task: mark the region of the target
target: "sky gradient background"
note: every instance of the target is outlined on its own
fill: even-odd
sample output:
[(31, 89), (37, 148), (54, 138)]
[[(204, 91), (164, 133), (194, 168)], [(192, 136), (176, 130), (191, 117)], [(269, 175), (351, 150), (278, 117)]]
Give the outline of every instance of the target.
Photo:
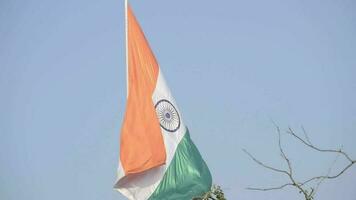
[[(276, 132), (272, 120), (285, 130), (290, 126), (300, 133), (300, 125), (304, 126), (313, 142), (321, 147), (342, 147), (356, 160), (356, 1), (308, 0), (290, 1), (275, 0), (267, 1), (249, 1), (227, 0), (216, 1), (188, 0), (172, 1), (156, 0), (144, 1), (132, 0), (131, 5), (154, 51), (192, 137), (211, 170), (214, 182), (222, 186), (229, 200), (273, 200), (280, 199), (297, 200), (303, 198), (293, 189), (270, 192), (259, 192), (244, 190), (249, 186), (274, 186), (285, 182), (287, 178), (262, 168), (254, 163), (241, 151), (246, 148), (259, 158), (274, 166), (286, 167), (278, 152)], [(0, 200), (124, 200), (123, 196), (112, 189), (116, 177), (119, 143), (118, 139), (126, 102), (124, 35), (124, 2), (120, 0), (97, 1), (87, 0), (26, 0), (0, 0)], [(289, 136), (283, 134), (283, 144), (300, 179), (325, 173), (335, 157), (314, 152), (305, 148)], [(356, 165), (338, 179), (322, 184), (316, 199), (329, 200), (356, 200)], [(341, 168), (346, 162), (340, 157), (334, 170)]]

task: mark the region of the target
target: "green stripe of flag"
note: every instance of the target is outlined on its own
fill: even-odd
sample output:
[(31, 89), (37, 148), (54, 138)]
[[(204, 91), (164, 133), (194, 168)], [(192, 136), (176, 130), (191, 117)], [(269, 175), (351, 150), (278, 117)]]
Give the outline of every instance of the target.
[(206, 164), (202, 158), (198, 150), (191, 139), (189, 133), (188, 128), (184, 136), (177, 147), (175, 154), (163, 178), (158, 186), (154, 192), (150, 197), (149, 200), (190, 200), (194, 197), (199, 196), (210, 190), (212, 182), (212, 178), (209, 170)]

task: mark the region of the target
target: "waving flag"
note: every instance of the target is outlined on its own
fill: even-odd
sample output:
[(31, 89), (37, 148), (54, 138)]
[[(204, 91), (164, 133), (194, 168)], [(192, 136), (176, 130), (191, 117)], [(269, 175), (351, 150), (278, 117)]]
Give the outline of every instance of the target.
[(163, 200), (189, 200), (210, 190), (212, 179), (208, 168), (190, 137), (188, 129), (184, 124), (180, 112), (174, 99), (167, 85), (153, 53), (130, 7), (126, 5), (126, 45), (127, 79), (127, 105), (121, 132), (120, 155), (120, 160), (118, 170), (118, 179), (114, 187), (129, 199), (134, 200), (156, 199)]

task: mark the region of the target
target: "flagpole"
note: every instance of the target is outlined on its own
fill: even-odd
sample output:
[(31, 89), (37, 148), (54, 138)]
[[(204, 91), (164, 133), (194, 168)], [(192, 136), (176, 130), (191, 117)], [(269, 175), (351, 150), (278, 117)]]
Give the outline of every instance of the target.
[(129, 79), (128, 72), (129, 74), (128, 70), (129, 70), (128, 64), (129, 66), (128, 59), (128, 0), (125, 0), (125, 48), (126, 62), (125, 60), (126, 64), (126, 80), (127, 92), (127, 96), (128, 98), (129, 90), (129, 82), (128, 77)]

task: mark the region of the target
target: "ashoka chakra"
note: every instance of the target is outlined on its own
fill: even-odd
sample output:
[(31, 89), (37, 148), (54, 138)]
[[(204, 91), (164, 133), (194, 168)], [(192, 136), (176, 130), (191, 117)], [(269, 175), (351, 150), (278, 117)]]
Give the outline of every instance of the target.
[(165, 99), (161, 99), (163, 100), (159, 100), (156, 104), (155, 107), (158, 119), (159, 119), (160, 125), (163, 129), (170, 132), (174, 132), (179, 129), (180, 125), (180, 118), (179, 114), (176, 109), (173, 105), (172, 103)]

